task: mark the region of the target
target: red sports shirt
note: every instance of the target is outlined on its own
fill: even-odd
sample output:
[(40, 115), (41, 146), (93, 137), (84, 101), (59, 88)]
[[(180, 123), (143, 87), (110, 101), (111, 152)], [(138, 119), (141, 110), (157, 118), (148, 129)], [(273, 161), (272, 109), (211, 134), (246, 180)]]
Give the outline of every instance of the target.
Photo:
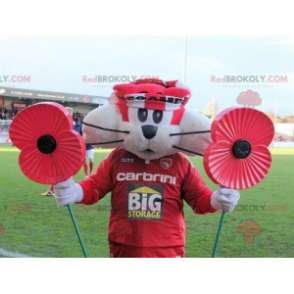
[(88, 179), (78, 183), (83, 187), (84, 197), (80, 203), (90, 205), (95, 203), (105, 196), (108, 192), (112, 192), (111, 203), (112, 207), (109, 226), (109, 241), (123, 245), (137, 247), (161, 247), (184, 246), (186, 230), (183, 209), (183, 201), (184, 199), (196, 214), (203, 214), (217, 211), (210, 206), (210, 199), (212, 192), (205, 184), (201, 176), (197, 170), (183, 154), (178, 153), (156, 160), (146, 161), (123, 149), (118, 148), (110, 153), (108, 157), (101, 162), (95, 174)]

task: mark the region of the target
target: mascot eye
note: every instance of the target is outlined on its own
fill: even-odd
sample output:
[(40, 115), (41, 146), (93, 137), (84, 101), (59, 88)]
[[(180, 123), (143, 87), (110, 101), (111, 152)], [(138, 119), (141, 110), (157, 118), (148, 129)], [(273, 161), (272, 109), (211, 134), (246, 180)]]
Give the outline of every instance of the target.
[(147, 109), (143, 109), (141, 107), (138, 111), (138, 115), (137, 113), (139, 121), (143, 123), (144, 122), (146, 121), (148, 116), (148, 112)]
[(158, 124), (162, 121), (163, 117), (163, 111), (161, 111), (155, 110), (153, 113), (153, 121), (157, 124)]

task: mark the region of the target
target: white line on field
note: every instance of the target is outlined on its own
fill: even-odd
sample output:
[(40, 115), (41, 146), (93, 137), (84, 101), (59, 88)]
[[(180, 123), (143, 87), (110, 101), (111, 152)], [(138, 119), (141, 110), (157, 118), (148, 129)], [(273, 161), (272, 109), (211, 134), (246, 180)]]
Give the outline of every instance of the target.
[(0, 256), (8, 257), (17, 258), (32, 258), (32, 256), (30, 256), (16, 252), (12, 252), (4, 250), (5, 249), (0, 248)]

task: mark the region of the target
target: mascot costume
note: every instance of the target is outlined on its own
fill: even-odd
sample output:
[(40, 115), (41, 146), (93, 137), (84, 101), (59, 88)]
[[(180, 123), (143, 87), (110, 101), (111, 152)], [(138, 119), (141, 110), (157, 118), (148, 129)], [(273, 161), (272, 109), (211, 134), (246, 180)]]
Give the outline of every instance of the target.
[(114, 94), (111, 98), (111, 104), (100, 107), (89, 113), (84, 122), (83, 135), (86, 143), (90, 145), (99, 145), (103, 143), (106, 148), (116, 148), (100, 164), (95, 174), (76, 185), (71, 178), (54, 186), (58, 206), (64, 206), (70, 203), (76, 203), (91, 205), (97, 202), (111, 191), (111, 203), (112, 207), (109, 225), (109, 235), (110, 257), (184, 257), (185, 236), (186, 232), (183, 205), (184, 200), (196, 214), (213, 213), (225, 206), (227, 211), (232, 210), (239, 198), (239, 191), (222, 188), (214, 192), (207, 187), (198, 171), (184, 154), (191, 155), (197, 154), (202, 155), (210, 142), (210, 121), (203, 115), (186, 109), (185, 105), (190, 99), (190, 91), (183, 85), (176, 81), (166, 82), (155, 79), (151, 80), (138, 80), (134, 83), (114, 85)]
[[(271, 165), (271, 154), (267, 148), (274, 137), (274, 125), (264, 113), (251, 108), (228, 108), (221, 112), (212, 123), (203, 115), (184, 108), (191, 96), (189, 89), (178, 81), (165, 82), (158, 79), (144, 79), (132, 83), (115, 85), (109, 104), (98, 108), (89, 113), (83, 123), (83, 140), (79, 134), (72, 130), (73, 126), (71, 117), (64, 107), (56, 103), (45, 102), (33, 105), (20, 112), (14, 120), (10, 128), (10, 137), (15, 146), (20, 149), (19, 164), (23, 173), (33, 181), (44, 184), (54, 184), (57, 206), (68, 206), (85, 258), (87, 255), (70, 204), (74, 203), (92, 205), (111, 192), (111, 212), (109, 224), (109, 245), (111, 257), (185, 257), (185, 236), (186, 232), (183, 206), (185, 201), (196, 214), (214, 213), (219, 210), (223, 210), (213, 253), (215, 255), (225, 213), (233, 210), (239, 199), (239, 189), (246, 189), (258, 183), (265, 177)], [(100, 164), (96, 172), (87, 179), (78, 183), (74, 182), (72, 176), (77, 174), (84, 162), (85, 154), (85, 143), (91, 145), (114, 149)], [(204, 155), (204, 168), (211, 180), (220, 186), (216, 192), (207, 187), (196, 168), (190, 162), (186, 156)]]

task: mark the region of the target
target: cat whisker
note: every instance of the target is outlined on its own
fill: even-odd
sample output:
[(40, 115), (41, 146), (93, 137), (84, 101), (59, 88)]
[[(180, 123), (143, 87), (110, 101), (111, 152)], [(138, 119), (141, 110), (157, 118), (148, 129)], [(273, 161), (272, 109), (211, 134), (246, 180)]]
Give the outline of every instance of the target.
[(172, 146), (172, 147), (179, 150), (187, 152), (193, 154), (201, 156), (204, 156), (204, 154), (203, 154), (189, 150), (175, 145)]
[(208, 133), (212, 132), (209, 130), (205, 130), (203, 131), (188, 132), (174, 133), (173, 133), (168, 136), (179, 136), (186, 135), (197, 134)]
[(129, 134), (131, 132), (127, 131), (122, 131), (113, 129), (105, 128), (91, 124), (84, 122), (82, 122), (83, 124), (87, 126), (92, 127), (106, 131), (121, 133)]
[(102, 142), (90, 143), (86, 143), (87, 146), (94, 145), (101, 145), (110, 144), (124, 142), (124, 140), (118, 140), (114, 141)]

